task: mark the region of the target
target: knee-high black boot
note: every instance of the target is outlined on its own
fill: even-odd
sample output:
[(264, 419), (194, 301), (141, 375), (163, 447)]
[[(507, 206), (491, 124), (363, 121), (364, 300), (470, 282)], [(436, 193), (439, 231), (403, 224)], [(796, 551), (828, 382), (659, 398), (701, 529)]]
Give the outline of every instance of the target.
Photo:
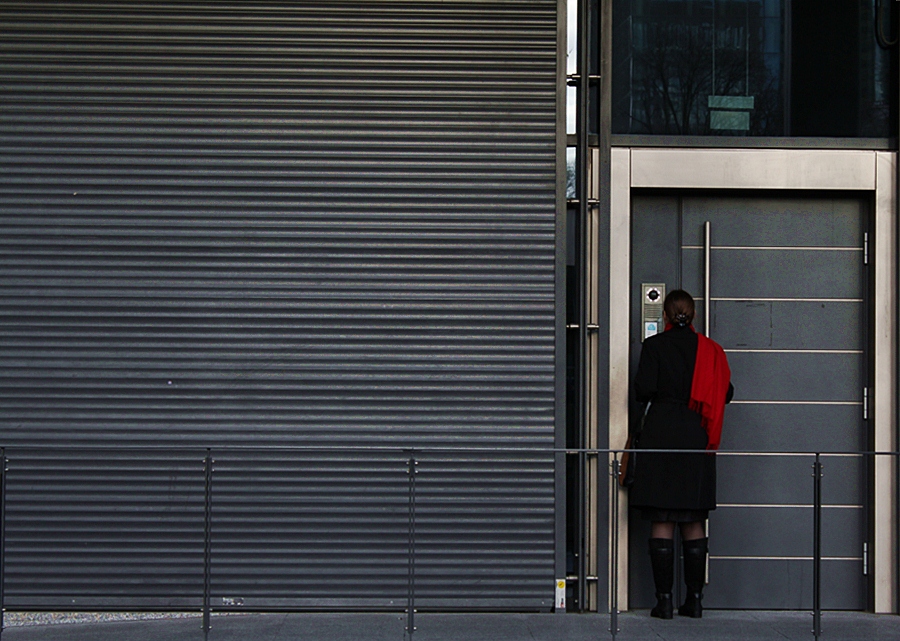
[(673, 615), (673, 608), (672, 591), (674, 576), (674, 544), (672, 539), (650, 538), (649, 543), (649, 552), (656, 590), (657, 605), (651, 610), (651, 616), (664, 619), (671, 619)]
[(684, 578), (687, 589), (687, 594), (684, 604), (678, 608), (679, 615), (695, 618), (702, 618), (702, 593), (705, 582), (706, 565), (708, 549), (708, 538), (683, 541)]

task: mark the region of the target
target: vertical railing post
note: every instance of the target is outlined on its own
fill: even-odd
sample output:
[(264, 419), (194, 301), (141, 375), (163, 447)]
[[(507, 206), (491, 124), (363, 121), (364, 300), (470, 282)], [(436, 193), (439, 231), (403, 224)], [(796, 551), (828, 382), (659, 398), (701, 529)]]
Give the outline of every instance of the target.
[(821, 631), (821, 512), (822, 506), (821, 483), (823, 471), (820, 457), (820, 453), (816, 453), (813, 467), (814, 489), (814, 547), (813, 554), (814, 558), (813, 577), (813, 628), (812, 632), (818, 641)]
[(615, 641), (618, 631), (618, 568), (619, 526), (619, 495), (618, 480), (620, 465), (618, 453), (613, 453), (613, 460), (611, 464), (612, 489), (611, 506), (612, 511), (611, 546), (611, 556), (609, 564), (610, 570), (610, 626), (609, 630), (611, 638)]
[(415, 623), (415, 545), (416, 529), (415, 514), (416, 502), (415, 498), (416, 490), (416, 476), (418, 463), (415, 458), (414, 452), (411, 451), (408, 460), (408, 523), (408, 584), (407, 623), (406, 628), (407, 638), (411, 639), (416, 630)]
[(586, 536), (587, 509), (586, 502), (589, 495), (587, 474), (586, 455), (584, 450), (579, 450), (577, 462), (579, 485), (577, 520), (577, 526), (578, 538), (576, 552), (577, 558), (576, 567), (578, 576), (577, 581), (578, 606), (576, 611), (583, 612), (588, 609), (587, 587), (587, 578), (588, 570)]
[(5, 455), (5, 447), (0, 450), (0, 461), (2, 461), (2, 468), (0, 468), (0, 636), (5, 626), (5, 582), (6, 540), (6, 505), (7, 487), (8, 461)]
[(211, 498), (213, 462), (211, 450), (207, 449), (204, 467), (205, 475), (204, 546), (204, 582), (202, 627), (204, 635), (204, 639), (208, 639), (211, 623), (211, 516), (212, 502)]

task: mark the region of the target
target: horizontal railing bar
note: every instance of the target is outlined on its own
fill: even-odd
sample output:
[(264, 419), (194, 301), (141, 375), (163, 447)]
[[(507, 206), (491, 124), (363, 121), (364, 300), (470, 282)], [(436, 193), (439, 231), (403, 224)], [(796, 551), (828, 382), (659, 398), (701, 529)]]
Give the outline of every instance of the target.
[(5, 609), (5, 613), (39, 613), (54, 612), (78, 614), (83, 613), (126, 613), (145, 614), (150, 613), (169, 614), (173, 613), (190, 614), (200, 617), (203, 613), (200, 607), (171, 606), (173, 607), (128, 605), (118, 606), (86, 606), (82, 607), (74, 605), (63, 607), (36, 606), (20, 605), (8, 605)]
[[(763, 561), (773, 560), (802, 561), (814, 561), (814, 556), (753, 556), (731, 555), (709, 555), (709, 559), (730, 560), (740, 560)], [(824, 556), (820, 557), (822, 561), (860, 561), (864, 558), (860, 556), (855, 557), (851, 556)]]
[[(725, 503), (717, 502), (718, 508), (783, 508), (792, 509), (801, 508), (806, 509), (814, 507), (814, 504), (801, 504), (797, 503), (793, 504), (775, 504), (753, 503)], [(823, 503), (820, 507), (831, 509), (864, 509), (864, 505), (840, 504), (831, 504)]]
[(37, 452), (68, 453), (73, 451), (80, 452), (171, 452), (204, 454), (208, 450), (216, 452), (375, 452), (405, 454), (414, 453), (505, 453), (532, 454), (557, 454), (576, 455), (584, 453), (590, 455), (631, 453), (638, 452), (693, 454), (700, 453), (730, 456), (776, 456), (797, 457), (821, 455), (834, 457), (891, 456), (900, 456), (900, 450), (861, 450), (851, 451), (797, 450), (793, 451), (767, 450), (721, 450), (691, 449), (561, 448), (496, 446), (492, 447), (383, 446), (232, 446), (228, 445), (214, 446), (126, 446), (122, 445), (94, 446), (26, 446), (5, 446), (6, 453)]

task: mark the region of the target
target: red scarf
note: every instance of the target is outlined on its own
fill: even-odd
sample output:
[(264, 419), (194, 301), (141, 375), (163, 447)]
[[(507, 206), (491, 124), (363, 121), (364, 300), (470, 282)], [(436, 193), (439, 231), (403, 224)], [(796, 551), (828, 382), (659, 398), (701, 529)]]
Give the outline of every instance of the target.
[[(689, 408), (702, 416), (702, 424), (708, 435), (707, 450), (717, 450), (720, 444), (724, 413), (725, 401), (730, 382), (730, 370), (724, 350), (718, 343), (701, 334), (697, 334), (698, 338), (698, 345), (689, 403)], [(694, 327), (689, 326), (693, 332)]]

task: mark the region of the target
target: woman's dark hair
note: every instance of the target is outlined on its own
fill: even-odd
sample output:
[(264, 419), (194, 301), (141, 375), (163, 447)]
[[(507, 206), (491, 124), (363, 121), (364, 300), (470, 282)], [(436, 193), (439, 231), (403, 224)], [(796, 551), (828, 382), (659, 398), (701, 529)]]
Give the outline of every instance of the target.
[(687, 292), (680, 289), (669, 291), (664, 301), (664, 310), (667, 317), (670, 322), (677, 325), (684, 326), (691, 324), (694, 318), (695, 312), (694, 298)]

